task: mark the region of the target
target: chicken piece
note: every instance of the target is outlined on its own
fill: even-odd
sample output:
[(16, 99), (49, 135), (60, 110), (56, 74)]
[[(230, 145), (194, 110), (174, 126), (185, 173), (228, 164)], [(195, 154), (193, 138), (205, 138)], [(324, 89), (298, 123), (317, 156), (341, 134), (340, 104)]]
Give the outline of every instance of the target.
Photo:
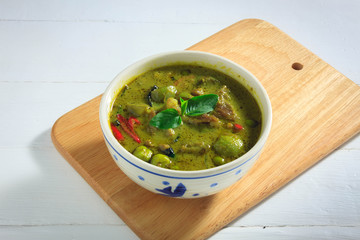
[(154, 147), (155, 146), (153, 142), (152, 143), (151, 139), (149, 139), (145, 141), (144, 144), (145, 146), (150, 147)]
[(202, 124), (208, 124), (211, 126), (215, 127), (219, 127), (221, 124), (221, 123), (220, 119), (213, 115), (207, 114), (202, 114), (202, 115), (195, 117), (183, 117), (183, 121), (189, 124), (197, 125)]
[(229, 102), (230, 99), (231, 101), (230, 90), (224, 85), (218, 92), (219, 99), (217, 104), (214, 110), (214, 114), (218, 117), (224, 119), (231, 120), (229, 121), (234, 121), (237, 116), (236, 115), (233, 108)]
[(209, 149), (210, 151), (211, 146), (210, 145), (203, 142), (199, 143), (191, 143), (182, 145), (180, 149), (180, 152), (194, 154), (201, 154), (199, 155), (206, 153)]
[(202, 88), (198, 88), (196, 89), (195, 89), (191, 91), (191, 95), (195, 96), (199, 96), (204, 94), (204, 90)]
[(176, 112), (177, 110), (179, 114), (181, 113), (181, 109), (179, 104), (178, 101), (179, 100), (175, 100), (177, 99), (170, 97), (172, 98), (168, 98), (166, 101), (166, 109), (172, 108), (176, 110)]
[(169, 148), (170, 148), (170, 145), (166, 144), (160, 144), (158, 145), (159, 149), (159, 150), (164, 151)]
[(221, 103), (218, 102), (214, 110), (214, 114), (218, 117), (224, 119), (231, 120), (229, 121), (234, 121), (236, 117), (236, 115), (231, 105), (228, 103), (227, 102)]
[(173, 137), (175, 134), (175, 130), (171, 128), (169, 129), (167, 129), (165, 130), (166, 136), (171, 137)]

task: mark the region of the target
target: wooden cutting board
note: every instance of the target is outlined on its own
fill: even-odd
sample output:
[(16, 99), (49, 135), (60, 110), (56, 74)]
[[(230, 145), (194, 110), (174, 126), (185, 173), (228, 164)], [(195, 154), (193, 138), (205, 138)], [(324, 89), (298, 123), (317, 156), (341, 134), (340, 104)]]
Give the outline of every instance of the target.
[(273, 125), (268, 141), (260, 158), (249, 173), (238, 183), (215, 195), (204, 198), (187, 200), (170, 198), (152, 193), (138, 186), (125, 176), (113, 161), (104, 143), (98, 118), (99, 96), (64, 115), (53, 125), (52, 138), (56, 147), (65, 158), (139, 237), (143, 239), (205, 239), (241, 215), (317, 162), (360, 131), (360, 87), (351, 81), (287, 35), (269, 23), (261, 20), (247, 19), (234, 24), (188, 49), (209, 52), (223, 56), (238, 63), (248, 69), (261, 81), (268, 93), (273, 106)]

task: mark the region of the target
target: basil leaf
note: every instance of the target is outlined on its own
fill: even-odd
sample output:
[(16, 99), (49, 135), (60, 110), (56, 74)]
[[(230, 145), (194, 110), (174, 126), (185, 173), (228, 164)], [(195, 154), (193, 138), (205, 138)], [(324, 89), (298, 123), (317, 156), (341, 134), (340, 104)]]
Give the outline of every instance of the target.
[(188, 101), (183, 100), (180, 96), (181, 110), (181, 115), (183, 115), (187, 107), (187, 105)]
[(185, 115), (192, 116), (197, 116), (213, 111), (217, 103), (218, 99), (218, 95), (214, 94), (206, 94), (208, 95), (203, 95), (194, 97), (188, 100), (187, 101), (187, 105), (185, 111)]
[(162, 111), (152, 118), (149, 124), (160, 129), (164, 129), (175, 128), (179, 126), (181, 124), (182, 120), (178, 112), (174, 109), (170, 108), (163, 111)]

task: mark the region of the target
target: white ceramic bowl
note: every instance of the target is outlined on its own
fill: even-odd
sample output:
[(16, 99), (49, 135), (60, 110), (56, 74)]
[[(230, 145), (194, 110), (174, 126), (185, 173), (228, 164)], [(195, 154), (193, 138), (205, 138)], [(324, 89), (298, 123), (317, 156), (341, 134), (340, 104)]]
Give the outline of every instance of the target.
[[(108, 87), (102, 97), (100, 105), (100, 122), (105, 141), (109, 151), (116, 163), (127, 176), (139, 185), (153, 192), (171, 197), (186, 198), (194, 198), (206, 196), (216, 193), (233, 184), (243, 177), (258, 158), (269, 134), (272, 120), (272, 113), (271, 106), (268, 95), (263, 87), (256, 77), (239, 65), (225, 58), (209, 53), (194, 51), (174, 51), (160, 54), (148, 57), (133, 64), (118, 74)], [(112, 106), (114, 100), (122, 88), (137, 76), (149, 70), (159, 67), (178, 63), (185, 64), (199, 65), (212, 68), (229, 75), (239, 81), (248, 88), (252, 88), (255, 92), (254, 96), (258, 102), (262, 113), (262, 129), (258, 142), (245, 154), (239, 158), (229, 163), (211, 169), (192, 171), (186, 171), (172, 170), (158, 167), (139, 159), (123, 148), (113, 135), (110, 127), (109, 116)]]

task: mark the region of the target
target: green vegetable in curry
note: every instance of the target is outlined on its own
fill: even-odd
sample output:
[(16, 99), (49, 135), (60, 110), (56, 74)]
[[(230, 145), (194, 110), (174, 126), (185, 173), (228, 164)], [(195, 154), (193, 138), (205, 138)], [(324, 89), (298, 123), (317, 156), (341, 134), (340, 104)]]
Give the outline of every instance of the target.
[(210, 168), (222, 165), (232, 161), (247, 152), (256, 142), (260, 134), (262, 117), (259, 106), (249, 90), (228, 75), (212, 69), (198, 66), (186, 65), (174, 65), (151, 70), (133, 79), (118, 95), (114, 102), (109, 118), (115, 138), (130, 152), (135, 156), (149, 163), (160, 167), (178, 170), (198, 170)]
[(151, 150), (144, 146), (140, 146), (138, 147), (134, 150), (133, 155), (147, 162), (149, 162), (150, 161), (153, 154), (153, 152)]
[(246, 153), (243, 150), (243, 143), (241, 139), (238, 136), (234, 135), (221, 135), (214, 144), (213, 147), (216, 153), (217, 153), (221, 156), (226, 157), (238, 156), (242, 153)]
[(156, 154), (151, 160), (151, 164), (161, 167), (168, 168), (170, 167), (172, 162), (169, 157), (163, 154)]

